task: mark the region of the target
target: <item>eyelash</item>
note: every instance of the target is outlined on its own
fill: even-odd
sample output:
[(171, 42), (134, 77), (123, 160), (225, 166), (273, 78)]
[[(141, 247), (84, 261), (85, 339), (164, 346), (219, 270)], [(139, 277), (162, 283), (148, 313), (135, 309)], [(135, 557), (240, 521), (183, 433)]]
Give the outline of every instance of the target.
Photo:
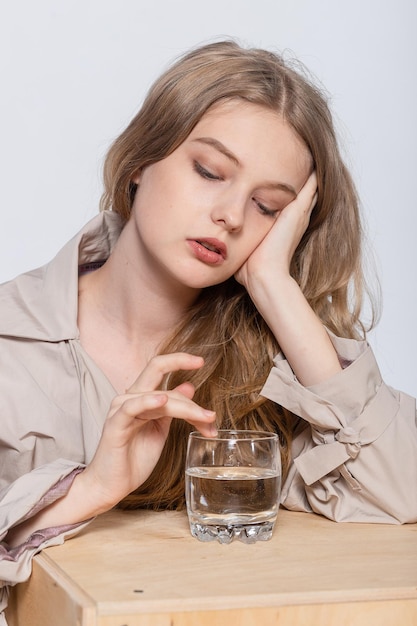
[(277, 215), (278, 211), (278, 210), (273, 209), (269, 209), (261, 203), (257, 201), (254, 198), (254, 200), (258, 207), (261, 212), (266, 216), (270, 217), (274, 217)]
[[(198, 161), (194, 161), (193, 164), (194, 170), (203, 178), (210, 181), (222, 181), (223, 178), (214, 174), (202, 166)], [(254, 198), (253, 200), (262, 214), (269, 217), (275, 217), (278, 212), (277, 210), (269, 209), (261, 203)]]
[(216, 175), (212, 173), (201, 165), (198, 161), (194, 161), (193, 166), (194, 166), (194, 170), (202, 177), (208, 180), (216, 180), (220, 181), (223, 180), (222, 177)]

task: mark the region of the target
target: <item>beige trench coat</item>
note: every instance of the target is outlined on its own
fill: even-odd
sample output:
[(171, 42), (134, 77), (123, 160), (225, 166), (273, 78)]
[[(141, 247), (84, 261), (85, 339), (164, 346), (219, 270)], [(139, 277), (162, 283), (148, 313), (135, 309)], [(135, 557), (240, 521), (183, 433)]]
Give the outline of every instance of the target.
[[(81, 527), (59, 529), (56, 536), (40, 532), (20, 550), (10, 551), (7, 546), (7, 530), (67, 491), (75, 469), (81, 468), (91, 460), (97, 446), (109, 405), (116, 392), (104, 375), (80, 346), (77, 322), (78, 266), (86, 263), (105, 261), (120, 233), (121, 223), (117, 215), (107, 211), (97, 216), (63, 248), (51, 263), (1, 286), (0, 293), (0, 542), (0, 616), (7, 603), (7, 587), (30, 576), (32, 556), (44, 547), (58, 544)], [(290, 509), (319, 513), (337, 521), (400, 523), (417, 521), (417, 431), (415, 402), (411, 397), (391, 389), (383, 383), (371, 349), (366, 343), (331, 337), (341, 360), (351, 363), (342, 372), (326, 382), (309, 388), (302, 387), (297, 381), (287, 362), (279, 356), (261, 393), (302, 417), (303, 427), (293, 443), (293, 464), (282, 492), (282, 504)]]

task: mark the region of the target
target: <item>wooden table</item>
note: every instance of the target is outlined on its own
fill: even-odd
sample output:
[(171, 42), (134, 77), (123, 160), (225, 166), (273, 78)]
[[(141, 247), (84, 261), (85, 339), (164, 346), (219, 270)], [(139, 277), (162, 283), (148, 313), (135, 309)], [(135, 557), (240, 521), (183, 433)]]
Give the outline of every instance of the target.
[(318, 516), (281, 510), (272, 540), (251, 545), (202, 543), (191, 537), (185, 513), (173, 512), (113, 511), (98, 518), (79, 535), (61, 546), (47, 549), (35, 558), (32, 579), (13, 590), (8, 617), (10, 626), (334, 626), (415, 626), (417, 622), (417, 525), (336, 524)]

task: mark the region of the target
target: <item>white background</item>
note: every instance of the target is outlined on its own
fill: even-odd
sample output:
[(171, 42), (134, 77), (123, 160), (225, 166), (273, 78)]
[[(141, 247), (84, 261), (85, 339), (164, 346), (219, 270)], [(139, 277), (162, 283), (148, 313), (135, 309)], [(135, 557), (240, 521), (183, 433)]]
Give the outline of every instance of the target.
[(361, 197), (367, 229), (384, 295), (382, 320), (370, 337), (385, 378), (391, 385), (417, 395), (416, 362), (417, 349), (416, 312), (417, 255), (415, 242), (416, 212), (417, 143), (416, 120), (417, 3), (413, 0), (314, 0), (209, 0), (201, 3), (194, 0), (63, 0), (0, 0), (0, 169), (1, 175), (0, 282), (48, 261), (75, 232), (97, 212), (101, 186), (101, 164), (107, 148), (137, 110), (147, 88), (172, 59), (190, 47), (222, 36), (235, 37), (242, 43), (289, 52), (306, 64), (332, 95), (332, 104), (347, 161), (353, 172)]

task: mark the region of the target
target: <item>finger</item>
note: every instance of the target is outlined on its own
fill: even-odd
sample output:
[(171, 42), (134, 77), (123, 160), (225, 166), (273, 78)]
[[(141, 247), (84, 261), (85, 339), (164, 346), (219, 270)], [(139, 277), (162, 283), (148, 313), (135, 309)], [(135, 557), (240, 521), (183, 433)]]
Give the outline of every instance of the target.
[(186, 353), (171, 353), (173, 354), (161, 355), (152, 358), (132, 386), (128, 389), (128, 393), (139, 393), (157, 389), (163, 380), (164, 376), (174, 371), (183, 370), (190, 370), (199, 369), (205, 363), (202, 357), (197, 356)]
[(314, 195), (312, 200), (311, 203), (309, 211), (311, 213), (315, 206), (316, 206), (318, 197), (318, 193), (316, 192)]
[[(182, 396), (188, 399), (192, 400), (195, 392), (194, 386), (189, 382), (184, 382), (168, 393), (172, 395), (180, 397)], [(123, 404), (133, 396), (140, 395), (138, 394), (125, 393), (125, 394), (116, 396), (112, 401), (108, 415), (109, 419), (121, 408)], [(159, 406), (163, 404), (163, 399), (168, 400), (168, 395), (162, 391), (155, 393), (151, 391), (146, 394), (142, 394), (149, 398), (150, 407), (153, 408), (155, 402), (155, 406)]]
[(214, 412), (209, 410), (204, 409), (182, 394), (173, 392), (166, 393), (146, 393), (138, 395), (126, 396), (124, 401), (119, 408), (114, 414), (112, 418), (114, 428), (118, 428), (122, 429), (131, 427), (138, 428), (143, 427), (147, 422), (167, 417), (172, 418), (182, 419), (193, 425), (204, 434), (210, 436), (216, 433), (216, 429), (212, 426), (216, 416)]
[(189, 382), (184, 382), (176, 387), (173, 391), (181, 394), (185, 396), (190, 399), (192, 399), (195, 393), (195, 388), (193, 384)]
[(310, 193), (314, 194), (317, 190), (317, 175), (315, 170), (313, 170), (313, 171), (309, 176), (303, 188), (304, 189)]
[(309, 208), (310, 212), (315, 204), (317, 200), (317, 176), (314, 170), (309, 176), (307, 180), (298, 194), (295, 200), (296, 203)]
[(305, 186), (306, 188), (307, 200), (310, 196), (311, 200), (309, 206), (309, 215), (311, 213), (317, 203), (318, 197), (317, 176), (314, 170), (309, 177)]
[(157, 409), (167, 403), (168, 399), (167, 393), (161, 392), (150, 392), (141, 394), (127, 394), (116, 396), (113, 400), (111, 404), (107, 419), (106, 421), (112, 421), (118, 427), (122, 427), (130, 425), (132, 421), (138, 414), (143, 413)]
[(312, 210), (316, 204), (318, 196), (317, 189), (317, 177), (315, 171), (313, 171), (296, 197), (281, 213), (284, 217), (292, 222), (296, 223), (300, 216), (303, 220), (302, 222), (306, 227), (310, 218)]

